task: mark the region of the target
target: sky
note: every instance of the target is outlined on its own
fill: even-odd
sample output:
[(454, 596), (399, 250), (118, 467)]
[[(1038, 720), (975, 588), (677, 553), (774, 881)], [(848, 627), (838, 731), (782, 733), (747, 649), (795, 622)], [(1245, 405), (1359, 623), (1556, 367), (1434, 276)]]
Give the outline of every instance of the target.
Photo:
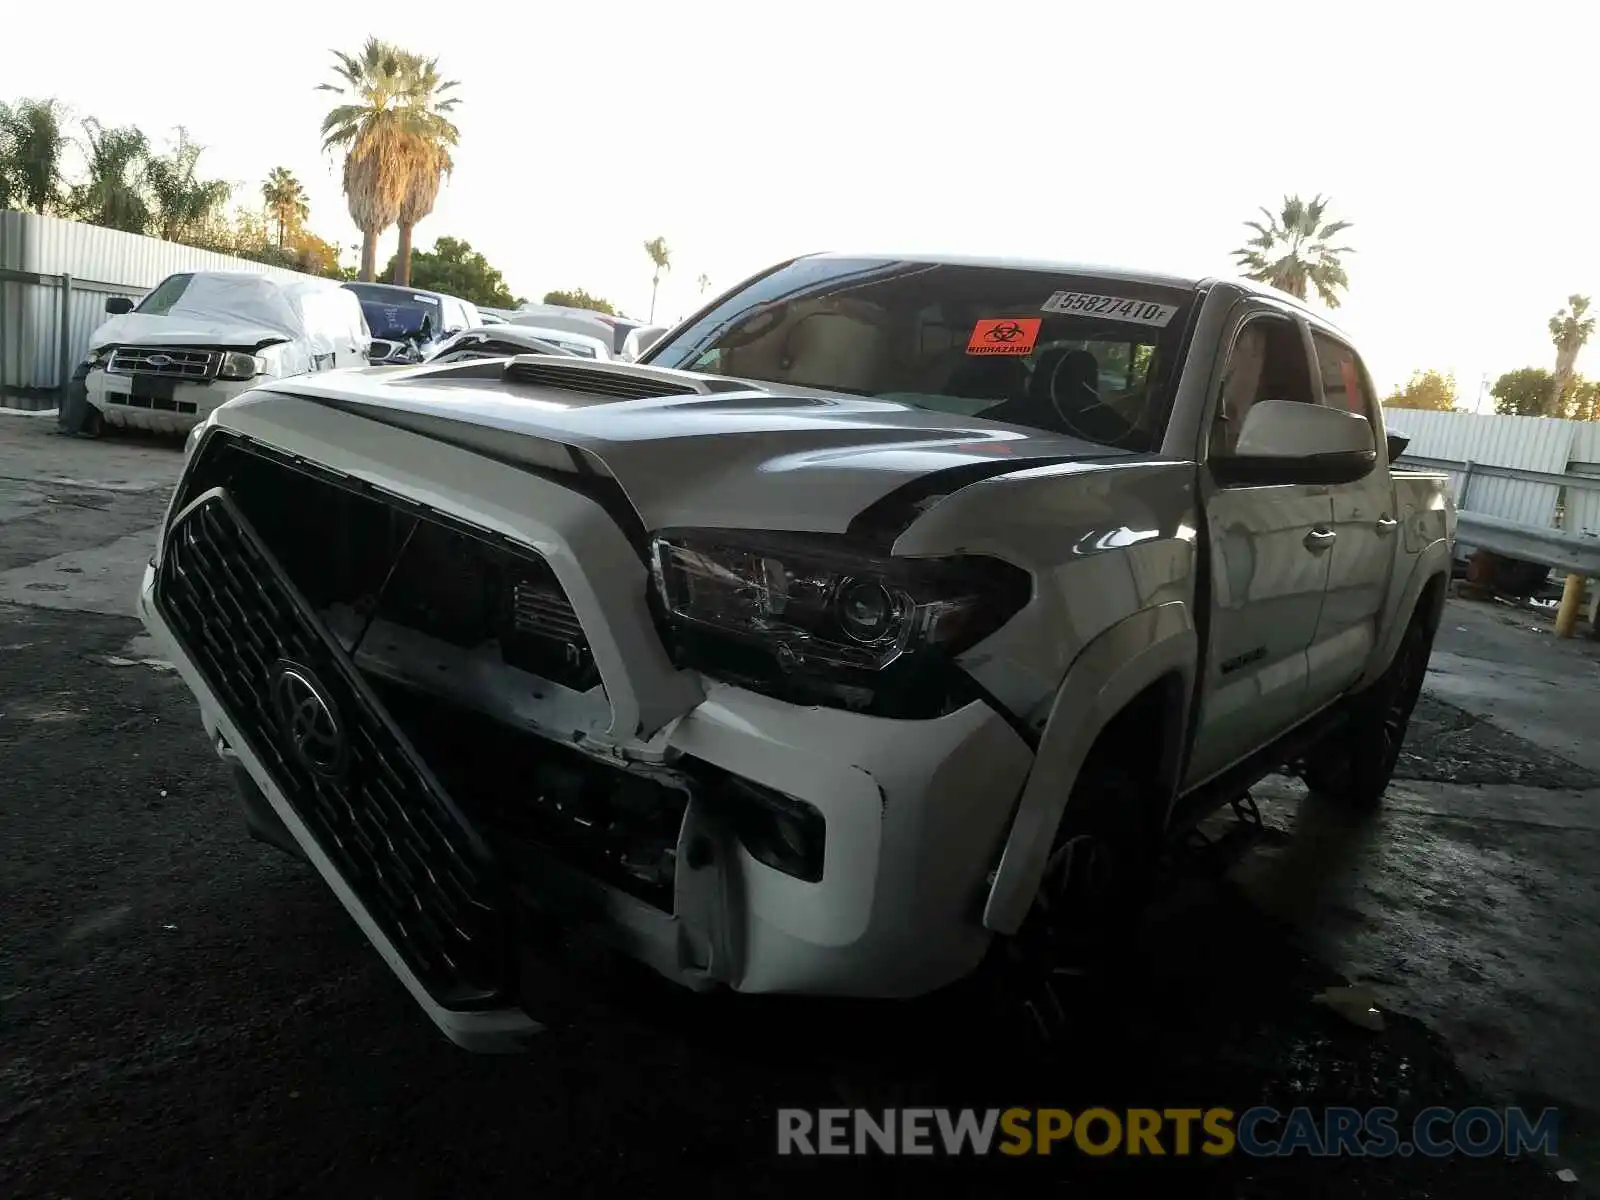
[[(48, 52), (4, 55), (0, 99), (50, 95), (108, 125), (133, 123), (160, 140), (182, 124), (204, 149), (202, 169), (238, 185), (236, 201), (254, 206), (269, 169), (286, 165), (309, 193), (312, 231), (353, 251), (360, 242), (339, 190), (339, 163), (319, 150), (333, 47), (353, 51), (371, 33), (438, 57), (444, 76), (460, 80), (456, 171), (416, 235), (419, 248), (449, 234), (482, 251), (520, 297), (579, 286), (644, 319), (652, 302), (646, 239), (665, 236), (673, 256), (656, 304), (657, 319), (676, 320), (696, 307), (701, 274), (716, 292), (777, 261), (814, 250), (994, 253), (1207, 274), (1235, 274), (1230, 252), (1249, 236), (1242, 223), (1291, 194), (1330, 196), (1328, 217), (1350, 220), (1349, 292), (1333, 318), (1351, 333), (1383, 392), (1421, 368), (1453, 372), (1466, 405), (1503, 370), (1554, 363), (1546, 322), (1571, 292), (1600, 296), (1594, 72), (1600, 5), (1534, 1), (1478, 8), (1400, 0), (1376, 6), (1237, 2), (1118, 5), (1062, 0), (1032, 4), (809, 0), (805, 5), (617, 0), (594, 8), (495, 5), (454, 10), (400, 0), (363, 4), (278, 0), (270, 6), (84, 0), (6, 15), (6, 32)], [(153, 35), (149, 44), (85, 33), (124, 24), (132, 16)], [(1600, 351), (1590, 347), (1578, 369), (1600, 374)], [(380, 266), (394, 249), (393, 230), (380, 244)]]

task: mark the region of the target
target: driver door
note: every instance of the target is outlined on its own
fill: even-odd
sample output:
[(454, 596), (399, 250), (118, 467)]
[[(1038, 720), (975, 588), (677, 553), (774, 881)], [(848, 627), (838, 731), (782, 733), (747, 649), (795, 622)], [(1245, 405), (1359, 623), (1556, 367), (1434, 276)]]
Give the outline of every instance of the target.
[(1195, 787), (1277, 738), (1311, 714), (1307, 658), (1315, 639), (1329, 579), (1328, 537), (1334, 516), (1329, 487), (1310, 484), (1221, 484), (1213, 467), (1232, 452), (1246, 412), (1259, 400), (1316, 401), (1304, 329), (1297, 317), (1264, 301), (1240, 304), (1221, 377), (1214, 383), (1215, 407), (1200, 476), (1208, 539), (1210, 618), (1196, 732), (1184, 788)]

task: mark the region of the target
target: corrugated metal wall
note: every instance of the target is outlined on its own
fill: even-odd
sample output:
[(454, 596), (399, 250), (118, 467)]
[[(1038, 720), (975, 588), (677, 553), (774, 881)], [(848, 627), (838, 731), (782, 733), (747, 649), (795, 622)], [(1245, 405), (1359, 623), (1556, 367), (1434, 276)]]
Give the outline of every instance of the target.
[[(1566, 471), (1577, 431), (1588, 431), (1588, 423), (1544, 418), (1391, 409), (1384, 412), (1387, 426), (1412, 438), (1407, 453), (1419, 456), (1561, 474)], [(1464, 507), (1533, 527), (1553, 526), (1561, 488), (1553, 484), (1473, 475)], [(1451, 472), (1454, 495), (1461, 497), (1462, 472)]]
[[(286, 279), (306, 278), (299, 273), (146, 237), (57, 218), (8, 211), (0, 213), (0, 268), (54, 275), (69, 273), (75, 280), (110, 286), (103, 290), (73, 290), (68, 334), (69, 361), (76, 363), (87, 351), (92, 332), (105, 318), (104, 301), (116, 294), (138, 297), (172, 273), (188, 270), (246, 270)], [(60, 375), (59, 287), (47, 284), (0, 282), (0, 391), (57, 388)]]

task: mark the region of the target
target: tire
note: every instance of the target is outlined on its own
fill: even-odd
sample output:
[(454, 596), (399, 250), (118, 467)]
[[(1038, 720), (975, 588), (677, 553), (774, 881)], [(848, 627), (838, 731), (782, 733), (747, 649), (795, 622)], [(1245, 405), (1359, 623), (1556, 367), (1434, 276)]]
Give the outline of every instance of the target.
[(1302, 766), (1301, 777), (1311, 790), (1356, 810), (1372, 810), (1380, 805), (1396, 767), (1411, 716), (1419, 697), (1433, 643), (1434, 632), (1420, 613), (1412, 618), (1393, 661), (1375, 684), (1345, 701), (1345, 724), (1331, 738), (1317, 746)]
[(1136, 951), (1153, 889), (1160, 843), (1151, 788), (1127, 769), (1121, 739), (1103, 739), (1090, 754), (1068, 799), (1046, 871), (1030, 911), (1015, 936), (996, 940), (989, 971), (1005, 1009), (1025, 1011), (1024, 1032), (1036, 1041), (1053, 1042), (1070, 1028), (1067, 1012), (1079, 1002), (1113, 985)]

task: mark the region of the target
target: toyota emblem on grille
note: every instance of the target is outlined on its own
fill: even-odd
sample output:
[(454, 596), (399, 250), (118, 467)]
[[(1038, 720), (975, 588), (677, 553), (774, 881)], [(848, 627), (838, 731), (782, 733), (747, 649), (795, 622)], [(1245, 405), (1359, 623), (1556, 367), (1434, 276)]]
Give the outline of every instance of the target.
[(164, 354), (159, 353), (148, 356), (146, 361), (148, 365), (159, 369), (171, 366), (175, 361), (171, 356)]
[(343, 772), (347, 755), (347, 745), (336, 707), (326, 689), (309, 669), (291, 662), (282, 662), (275, 670), (270, 687), (270, 699), (287, 752), (301, 766), (317, 774), (333, 777)]

